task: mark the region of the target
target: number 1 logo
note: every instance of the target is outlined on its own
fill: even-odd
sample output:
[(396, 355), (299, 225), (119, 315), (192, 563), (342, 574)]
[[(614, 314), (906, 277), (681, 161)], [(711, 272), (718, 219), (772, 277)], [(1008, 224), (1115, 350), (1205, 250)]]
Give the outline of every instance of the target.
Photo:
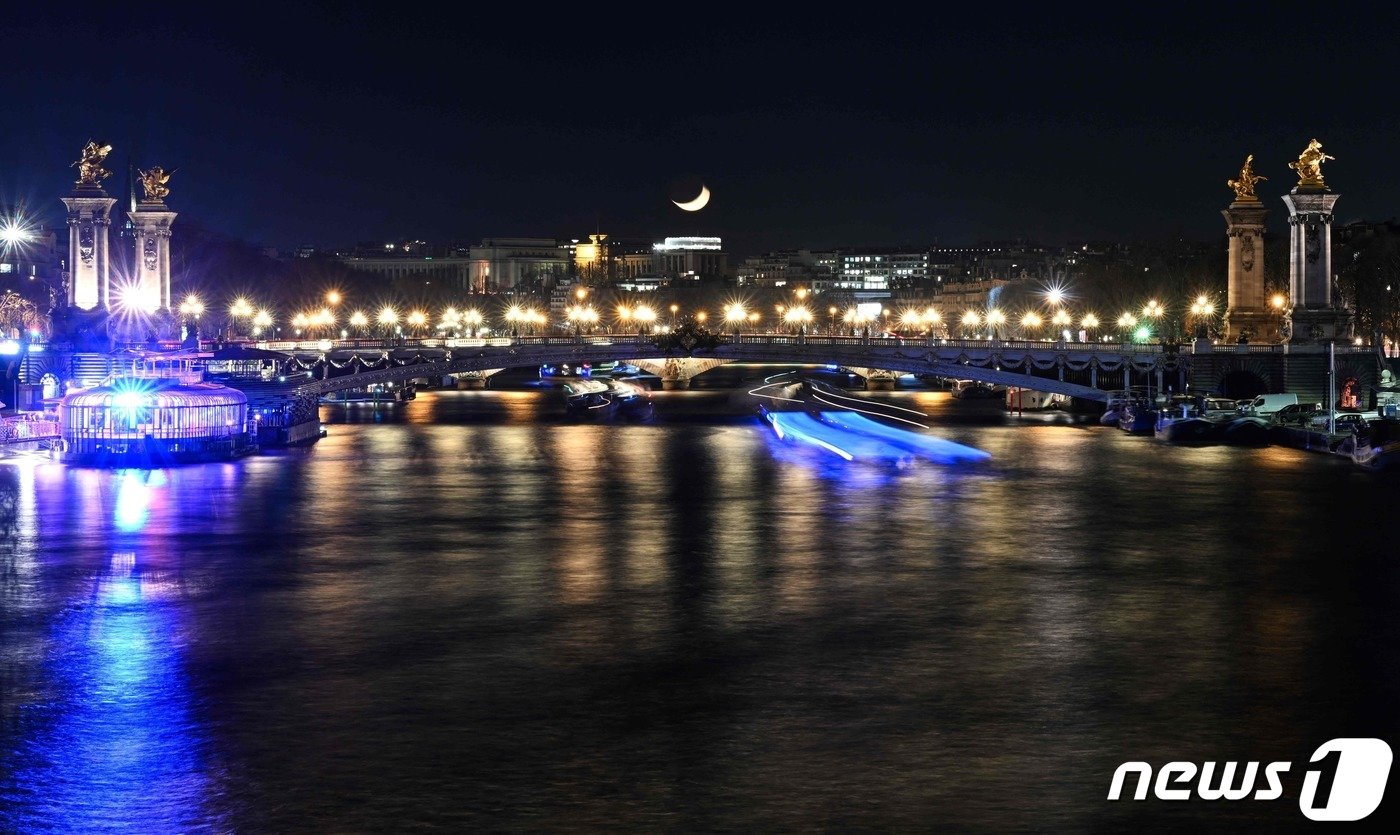
[(1324, 743), (1315, 750), (1310, 760), (1316, 767), (1307, 770), (1299, 802), (1300, 810), (1309, 819), (1317, 821), (1358, 821), (1370, 815), (1382, 801), (1393, 757), (1389, 746), (1384, 740), (1373, 738), (1337, 738)]

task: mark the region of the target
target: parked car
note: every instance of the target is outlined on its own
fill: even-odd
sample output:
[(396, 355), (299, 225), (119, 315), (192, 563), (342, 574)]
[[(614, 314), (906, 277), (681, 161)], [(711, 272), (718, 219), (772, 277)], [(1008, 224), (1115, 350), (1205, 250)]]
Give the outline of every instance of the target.
[(1272, 421), (1276, 424), (1290, 426), (1301, 426), (1307, 424), (1313, 415), (1321, 409), (1314, 404), (1306, 404), (1296, 403), (1287, 405), (1272, 415)]
[[(1369, 421), (1379, 419), (1378, 412), (1340, 412), (1335, 412), (1335, 432), (1344, 433), (1358, 429), (1364, 429)], [(1311, 416), (1308, 423), (1309, 428), (1316, 430), (1326, 430), (1328, 423), (1328, 414), (1325, 409)]]

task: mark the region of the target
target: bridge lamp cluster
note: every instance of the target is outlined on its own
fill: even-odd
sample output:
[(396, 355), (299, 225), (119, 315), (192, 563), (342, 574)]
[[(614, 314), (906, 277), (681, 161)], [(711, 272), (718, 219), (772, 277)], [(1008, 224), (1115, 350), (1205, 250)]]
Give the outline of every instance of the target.
[(747, 320), (747, 312), (742, 304), (737, 302), (726, 305), (724, 309), (724, 318), (726, 322), (734, 324), (740, 324)]
[(1125, 312), (1117, 320), (1117, 326), (1125, 331), (1131, 329), (1137, 325), (1137, 319), (1133, 314)]
[(596, 325), (600, 318), (599, 313), (592, 307), (580, 304), (569, 307), (566, 313), (566, 318), (577, 328)]
[(1149, 301), (1142, 309), (1142, 313), (1144, 317), (1154, 319), (1160, 318), (1165, 313), (1165, 309), (1159, 302), (1154, 299)]
[(376, 319), (377, 323), (386, 327), (391, 327), (397, 324), (399, 318), (397, 312), (391, 307), (385, 305), (378, 313)]
[(650, 306), (643, 304), (639, 304), (632, 310), (632, 318), (644, 325), (654, 322), (656, 318), (656, 313)]
[(1081, 327), (1087, 330), (1095, 329), (1100, 326), (1100, 322), (1096, 315), (1092, 313), (1086, 313), (1081, 320)]
[(406, 320), (407, 324), (413, 327), (418, 328), (426, 325), (428, 317), (426, 313), (420, 310), (416, 310), (409, 313)]
[(362, 329), (368, 326), (369, 322), (367, 315), (361, 311), (354, 311), (348, 319), (349, 326)]
[(1041, 327), (1043, 323), (1042, 319), (1038, 314), (1033, 311), (1029, 311), (1023, 315), (1020, 321), (1022, 327), (1032, 329)]
[(1060, 327), (1067, 327), (1073, 323), (1073, 318), (1066, 309), (1058, 309), (1053, 315), (1051, 321), (1053, 325)]
[(189, 294), (182, 302), (179, 307), (179, 311), (183, 314), (197, 319), (204, 311), (204, 305), (197, 295)]
[(787, 309), (783, 316), (784, 322), (793, 326), (802, 327), (811, 323), (813, 316), (810, 310), (804, 306), (795, 306)]
[(1195, 300), (1190, 309), (1191, 313), (1196, 316), (1210, 316), (1214, 314), (1215, 306), (1206, 295), (1202, 294)]
[(229, 309), (229, 314), (232, 318), (237, 319), (250, 317), (254, 314), (254, 310), (250, 302), (244, 297), (239, 297), (234, 300)]

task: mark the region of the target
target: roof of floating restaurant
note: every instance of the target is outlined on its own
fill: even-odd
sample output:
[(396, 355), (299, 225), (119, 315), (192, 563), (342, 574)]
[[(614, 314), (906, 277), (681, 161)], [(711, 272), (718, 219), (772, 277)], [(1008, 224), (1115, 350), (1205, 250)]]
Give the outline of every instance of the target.
[(173, 408), (246, 405), (247, 397), (241, 390), (208, 382), (182, 383), (176, 378), (123, 378), (111, 384), (73, 392), (63, 397), (59, 404), (64, 407), (130, 407), (130, 403), (116, 403), (115, 398), (135, 392), (143, 397), (142, 407)]

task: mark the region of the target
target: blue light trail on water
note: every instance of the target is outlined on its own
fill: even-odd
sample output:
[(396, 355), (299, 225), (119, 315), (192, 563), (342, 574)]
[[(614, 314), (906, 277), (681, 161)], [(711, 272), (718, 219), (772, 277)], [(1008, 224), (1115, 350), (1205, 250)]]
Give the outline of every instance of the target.
[(986, 460), (991, 457), (988, 452), (944, 439), (889, 426), (853, 412), (821, 412), (821, 421), (887, 441), (910, 452), (944, 463), (960, 463)]
[(826, 450), (848, 461), (861, 460), (904, 463), (919, 457), (946, 464), (968, 463), (990, 459), (990, 453), (950, 441), (884, 425), (854, 413), (844, 411), (822, 412), (815, 416), (805, 412), (778, 412), (765, 410), (764, 415), (780, 439), (792, 438)]
[(216, 770), (205, 758), (209, 745), (182, 667), (184, 633), (178, 620), (178, 581), (162, 572), (143, 571), (133, 550), (113, 553), (106, 571), (96, 578), (87, 604), (60, 615), (50, 632), (45, 689), (20, 711), (23, 741), (11, 760), (20, 766), (0, 779), (6, 801), (0, 809), (0, 831), (35, 832), (181, 832), (217, 830), (217, 815), (208, 810)]

